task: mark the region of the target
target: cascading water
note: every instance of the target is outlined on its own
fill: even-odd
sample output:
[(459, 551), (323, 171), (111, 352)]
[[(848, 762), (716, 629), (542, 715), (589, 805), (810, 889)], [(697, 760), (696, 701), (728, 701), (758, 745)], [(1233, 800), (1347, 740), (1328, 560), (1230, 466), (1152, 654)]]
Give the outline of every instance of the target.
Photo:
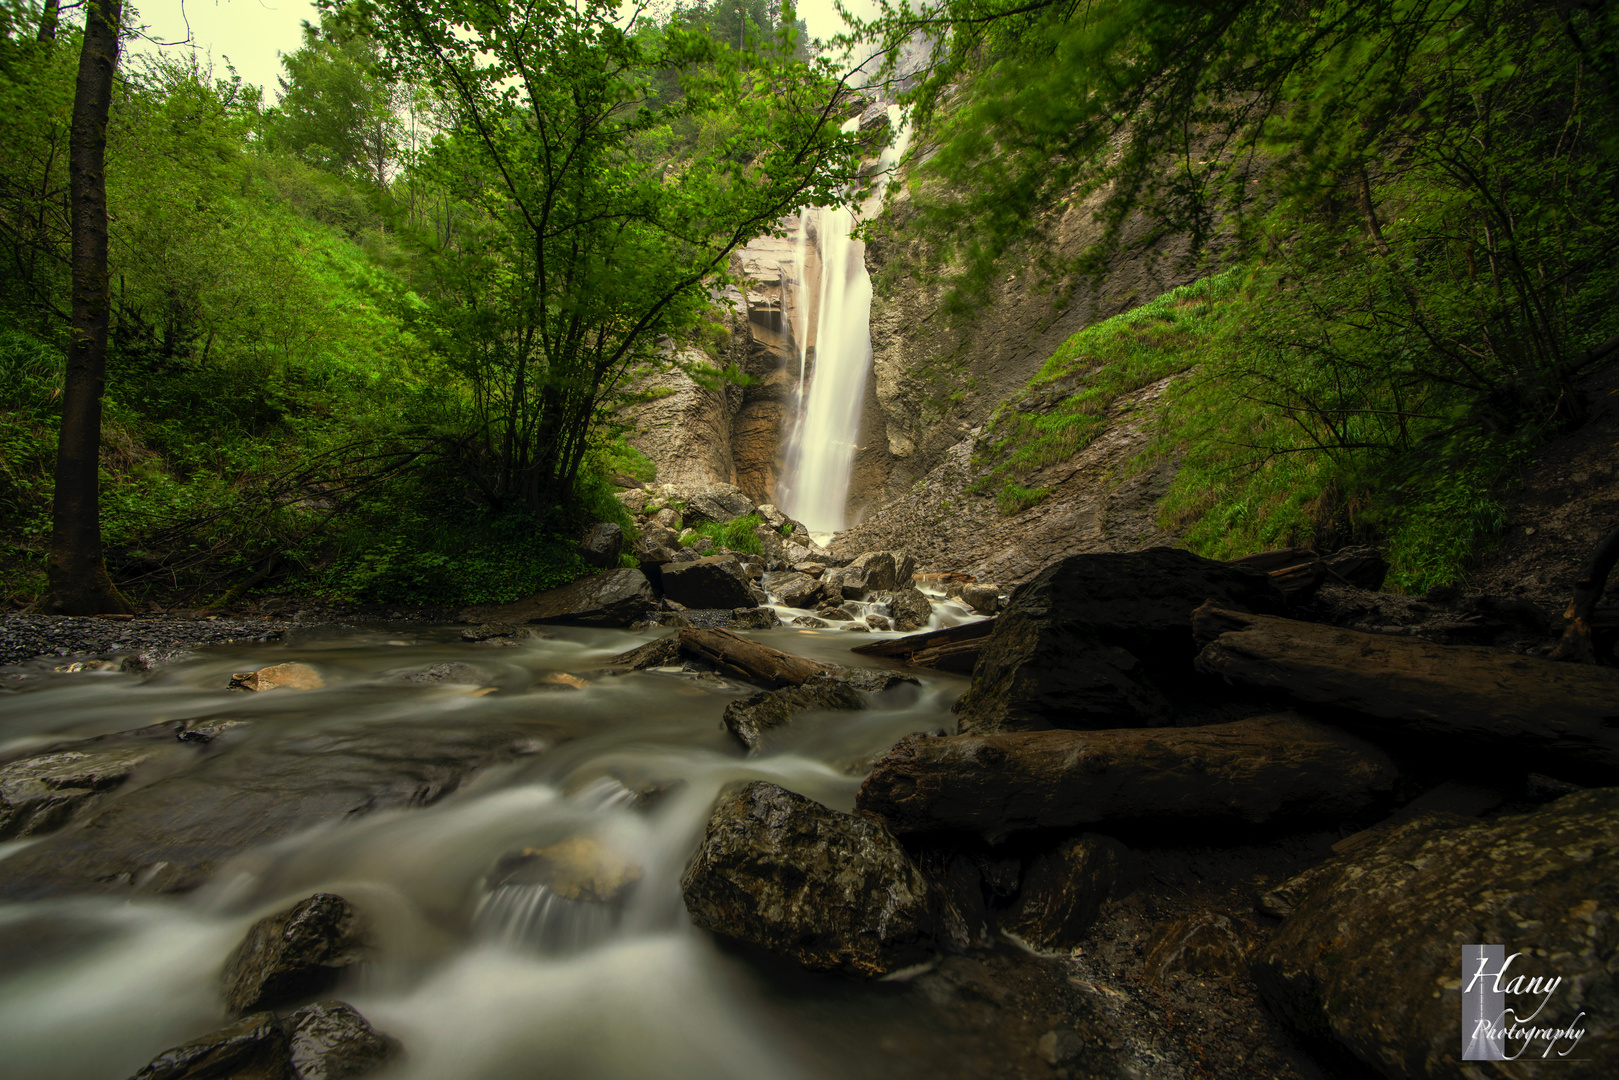
[[(866, 378), (871, 363), (870, 318), (872, 287), (866, 264), (864, 243), (853, 235), (857, 224), (856, 214), (843, 207), (805, 210), (817, 218), (821, 276), (815, 334), (816, 347), (813, 369), (807, 373), (809, 389), (805, 395), (802, 360), (799, 396), (801, 404), (777, 500), (790, 515), (805, 524), (812, 533), (830, 533), (844, 529), (850, 475), (857, 443)], [(900, 105), (889, 105), (889, 123), (898, 135), (880, 158), (873, 192), (858, 210), (862, 216), (880, 209), (887, 180), (909, 143), (909, 128)], [(795, 272), (803, 276), (805, 259), (799, 258)], [(843, 125), (846, 132), (855, 129), (857, 117)]]

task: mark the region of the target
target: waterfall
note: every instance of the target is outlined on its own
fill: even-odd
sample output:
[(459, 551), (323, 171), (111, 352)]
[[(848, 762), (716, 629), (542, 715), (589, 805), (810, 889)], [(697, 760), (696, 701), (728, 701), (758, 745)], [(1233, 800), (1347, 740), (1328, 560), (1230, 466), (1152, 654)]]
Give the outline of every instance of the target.
[[(804, 231), (809, 214), (816, 214), (821, 276), (815, 332), (816, 347), (813, 370), (805, 372), (804, 334), (800, 341), (799, 411), (777, 500), (785, 510), (815, 533), (831, 533), (845, 528), (845, 512), (867, 374), (871, 365), (870, 314), (872, 287), (866, 266), (864, 242), (852, 235), (857, 223), (855, 213), (844, 207), (805, 209)], [(858, 210), (863, 215), (879, 211), (889, 175), (908, 145), (909, 129), (899, 105), (889, 105), (889, 122), (898, 135), (880, 157), (873, 192)], [(804, 295), (804, 259), (800, 257), (795, 271), (799, 276), (799, 296)], [(859, 122), (855, 117), (843, 126), (851, 132)]]

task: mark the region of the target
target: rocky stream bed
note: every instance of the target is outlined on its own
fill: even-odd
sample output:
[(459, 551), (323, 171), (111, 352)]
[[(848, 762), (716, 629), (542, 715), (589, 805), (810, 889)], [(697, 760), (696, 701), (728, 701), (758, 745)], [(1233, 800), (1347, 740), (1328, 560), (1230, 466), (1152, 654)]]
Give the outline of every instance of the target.
[[(19, 1078), (612, 1077), (1603, 1077), (1619, 1071), (1619, 671), (1552, 660), (1554, 618), (1520, 599), (1415, 600), (1381, 593), (1375, 552), (1280, 552), (1226, 565), (1167, 548), (1060, 559), (1015, 590), (921, 571), (903, 550), (840, 559), (777, 521), (763, 557), (670, 544), (644, 491), (635, 569), (610, 533), (586, 536), (607, 569), (574, 585), (512, 604), (413, 619), (276, 610), (214, 619), (53, 620), (13, 614), (0, 623), (0, 1071)], [(1502, 942), (1526, 978), (1559, 979), (1538, 1015), (1569, 1033), (1535, 1036), (1516, 1062), (1463, 1060), (1461, 945)], [(743, 509), (719, 488), (682, 508), (725, 520)], [(1509, 984), (1507, 1001), (1527, 1016), (1541, 997)]]

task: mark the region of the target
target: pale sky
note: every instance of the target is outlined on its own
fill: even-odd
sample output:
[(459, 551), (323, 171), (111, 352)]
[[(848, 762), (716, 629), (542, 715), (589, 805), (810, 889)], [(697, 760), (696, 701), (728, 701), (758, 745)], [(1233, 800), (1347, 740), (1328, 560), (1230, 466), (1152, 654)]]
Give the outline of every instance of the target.
[[(159, 42), (182, 42), (189, 34), (200, 56), (212, 56), (217, 76), (224, 77), (227, 57), (245, 81), (264, 88), (265, 104), (273, 104), (278, 98), (277, 78), (283, 73), (279, 54), (294, 51), (301, 45), (301, 22), (318, 22), (318, 11), (306, 0), (135, 0), (141, 23), (145, 24), (149, 37)], [(811, 38), (829, 38), (842, 29), (842, 20), (831, 0), (799, 0), (798, 15), (806, 21)], [(131, 42), (127, 48), (134, 53), (159, 51), (149, 40)], [(868, 13), (876, 8), (872, 0), (853, 0), (847, 5), (857, 12)], [(174, 45), (162, 51), (177, 52), (187, 46)]]

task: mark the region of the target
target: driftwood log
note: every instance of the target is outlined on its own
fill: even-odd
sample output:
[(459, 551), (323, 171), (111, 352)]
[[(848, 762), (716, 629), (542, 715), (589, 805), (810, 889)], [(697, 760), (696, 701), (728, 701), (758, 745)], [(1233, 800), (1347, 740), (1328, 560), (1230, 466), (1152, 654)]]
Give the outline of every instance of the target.
[(728, 673), (771, 688), (801, 685), (818, 673), (834, 670), (833, 666), (790, 654), (761, 644), (723, 629), (688, 628), (680, 631), (677, 639), (681, 653), (707, 662)]
[(864, 655), (891, 658), (911, 665), (960, 674), (972, 674), (984, 641), (994, 629), (995, 619), (991, 618), (937, 630), (909, 635), (901, 638), (882, 640), (855, 647), (850, 651)]
[(879, 760), (859, 791), (856, 808), (881, 815), (898, 834), (962, 830), (995, 844), (1018, 832), (1042, 828), (1072, 828), (1106, 823), (1195, 822), (1200, 825), (1256, 825), (1282, 819), (1311, 819), (1332, 822), (1355, 818), (1380, 807), (1391, 791), (1397, 770), (1380, 750), (1356, 738), (1287, 713), (1204, 727), (1090, 731), (1056, 730), (945, 737), (909, 736)]
[(1500, 762), (1538, 768), (1566, 778), (1611, 783), (1619, 778), (1619, 671), (1588, 665), (1573, 665), (1481, 647), (1440, 645), (1414, 638), (1369, 633), (1221, 609), (1206, 604), (1193, 614), (1194, 637), (1207, 644), (1195, 661), (1199, 670), (1267, 691), (1280, 691), (1299, 704), (1328, 706), (1358, 729), (1441, 743), (1477, 758), (1482, 751), (1498, 754)]

